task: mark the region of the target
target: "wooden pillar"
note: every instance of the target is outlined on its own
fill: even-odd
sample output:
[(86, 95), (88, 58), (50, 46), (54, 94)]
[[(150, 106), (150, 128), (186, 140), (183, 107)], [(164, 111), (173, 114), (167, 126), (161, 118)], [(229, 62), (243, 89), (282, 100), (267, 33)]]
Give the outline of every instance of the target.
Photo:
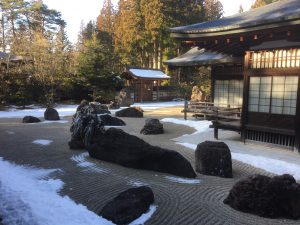
[(159, 94), (160, 96), (159, 91), (160, 81), (158, 79), (157, 81), (157, 101), (159, 101)]
[(294, 150), (299, 152), (300, 154), (300, 76), (298, 76), (298, 89), (297, 100), (298, 98), (297, 102), (296, 115), (295, 132), (295, 143)]
[(143, 102), (143, 95), (144, 89), (143, 85), (143, 81), (141, 78), (140, 87), (140, 102)]
[(188, 106), (188, 102), (185, 98), (184, 105), (184, 119), (187, 120), (187, 114)]
[(243, 73), (244, 78), (243, 97), (242, 113), (241, 118), (241, 138), (245, 143), (246, 133), (246, 128), (248, 113), (248, 106), (249, 88), (249, 60), (250, 54), (248, 51), (245, 56), (244, 62), (244, 66)]

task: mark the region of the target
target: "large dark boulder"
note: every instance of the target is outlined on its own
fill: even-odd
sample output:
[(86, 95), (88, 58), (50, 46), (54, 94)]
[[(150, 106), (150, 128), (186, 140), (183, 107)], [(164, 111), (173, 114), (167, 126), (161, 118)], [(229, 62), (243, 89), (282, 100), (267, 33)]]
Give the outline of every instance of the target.
[(101, 216), (111, 221), (116, 224), (121, 225), (128, 224), (139, 217), (144, 213), (148, 211), (150, 206), (154, 201), (154, 196), (151, 188), (145, 186), (129, 189), (121, 193), (110, 202), (105, 205), (100, 213)]
[(231, 153), (227, 145), (223, 142), (216, 142), (206, 141), (197, 145), (197, 150), (196, 148), (195, 155), (196, 171), (202, 174), (206, 175), (217, 176), (227, 178), (232, 178), (232, 166)]
[(101, 123), (105, 126), (124, 126), (127, 124), (124, 121), (118, 118), (110, 116), (110, 115), (105, 114), (103, 115), (99, 115), (100, 120), (101, 118)]
[(31, 116), (25, 116), (22, 121), (22, 123), (37, 123), (42, 121), (39, 119), (39, 118)]
[(57, 110), (56, 110), (53, 108), (47, 108), (44, 113), (44, 118), (45, 120), (49, 120), (53, 121), (60, 120), (59, 114), (58, 114)]
[(140, 132), (140, 133), (145, 135), (154, 134), (160, 134), (164, 133), (163, 126), (158, 119), (148, 118), (145, 123), (145, 125)]
[(272, 178), (261, 175), (253, 175), (237, 182), (230, 191), (229, 195), (224, 201), (224, 203), (229, 205), (233, 208), (240, 211), (250, 213), (264, 217), (277, 218), (300, 219), (300, 184), (296, 183), (295, 179), (290, 175), (284, 174), (286, 175), (276, 176)]
[(174, 175), (190, 178), (194, 178), (196, 175), (190, 163), (181, 155), (177, 152), (150, 145), (138, 137), (128, 134), (122, 130), (114, 128), (110, 128), (102, 134), (95, 137), (92, 144), (86, 147), (88, 150), (91, 157), (110, 162), (117, 163), (123, 166), (132, 168), (150, 170), (173, 174)]
[(102, 120), (98, 118), (96, 111), (93, 106), (89, 105), (90, 104), (87, 104), (80, 106), (79, 109), (73, 117), (73, 118), (70, 130), (71, 132), (71, 140), (68, 142), (70, 149), (80, 149), (84, 148), (88, 145), (89, 145), (92, 140), (94, 136), (96, 136), (100, 133), (104, 132), (104, 127), (101, 121)]
[(130, 108), (126, 108), (116, 112), (115, 115), (118, 117), (127, 117), (142, 118), (143, 116), (143, 112), (139, 109), (132, 107), (128, 107)]

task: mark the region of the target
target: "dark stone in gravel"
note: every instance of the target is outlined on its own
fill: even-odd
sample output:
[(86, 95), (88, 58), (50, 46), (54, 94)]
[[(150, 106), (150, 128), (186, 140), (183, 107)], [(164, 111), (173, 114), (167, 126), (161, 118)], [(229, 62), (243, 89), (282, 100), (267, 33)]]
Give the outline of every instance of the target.
[(195, 155), (196, 171), (202, 174), (206, 175), (217, 176), (227, 178), (232, 178), (232, 165), (231, 154), (230, 150), (227, 145), (223, 142), (218, 142), (206, 141), (197, 145), (197, 150), (196, 148)]
[(128, 107), (130, 108), (126, 108), (116, 112), (115, 115), (118, 117), (126, 117), (141, 118), (143, 117), (143, 113), (142, 111), (138, 109), (133, 107)]
[(145, 135), (154, 134), (162, 134), (164, 133), (163, 126), (158, 119), (154, 119), (150, 118), (146, 120), (145, 125), (140, 132), (140, 133)]
[(25, 116), (22, 121), (22, 123), (37, 123), (42, 121), (39, 119), (39, 118), (31, 116)]
[(58, 114), (57, 110), (56, 110), (53, 108), (47, 108), (45, 112), (44, 113), (44, 119), (47, 120), (53, 121), (60, 120), (59, 114)]
[(105, 205), (100, 213), (101, 216), (111, 221), (116, 224), (121, 225), (128, 224), (136, 219), (148, 211), (150, 206), (154, 201), (154, 196), (151, 188), (144, 186), (141, 187), (129, 189), (121, 193), (110, 202)]
[(131, 135), (119, 129), (114, 128), (110, 128), (102, 134), (94, 137), (91, 145), (87, 146), (87, 148), (91, 157), (110, 162), (117, 163), (123, 166), (137, 169), (141, 169), (157, 171), (165, 173), (169, 173), (178, 176), (190, 178), (195, 178), (196, 175), (189, 161), (182, 156), (178, 152), (161, 148), (160, 147), (152, 146), (136, 136)]
[(230, 191), (229, 195), (224, 201), (224, 203), (229, 205), (236, 210), (270, 218), (277, 218), (300, 219), (300, 186), (291, 175), (285, 174), (286, 175), (276, 176), (272, 178), (261, 175), (255, 175), (242, 179), (236, 183)]
[(124, 126), (127, 124), (122, 120), (118, 118), (114, 117), (113, 117), (107, 114), (103, 114), (105, 115), (99, 115), (99, 117), (101, 120), (101, 124), (105, 126)]

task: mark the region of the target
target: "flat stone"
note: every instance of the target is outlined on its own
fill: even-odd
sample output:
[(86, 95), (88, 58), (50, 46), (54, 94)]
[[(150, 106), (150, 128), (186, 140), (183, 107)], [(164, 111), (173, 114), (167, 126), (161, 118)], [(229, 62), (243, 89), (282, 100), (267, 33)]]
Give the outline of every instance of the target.
[(128, 224), (139, 217), (144, 213), (148, 211), (150, 206), (154, 201), (154, 195), (150, 187), (145, 186), (141, 186), (143, 187), (133, 188), (129, 189), (121, 193), (111, 201), (105, 205), (100, 213), (102, 217), (112, 221), (114, 223), (119, 225)]

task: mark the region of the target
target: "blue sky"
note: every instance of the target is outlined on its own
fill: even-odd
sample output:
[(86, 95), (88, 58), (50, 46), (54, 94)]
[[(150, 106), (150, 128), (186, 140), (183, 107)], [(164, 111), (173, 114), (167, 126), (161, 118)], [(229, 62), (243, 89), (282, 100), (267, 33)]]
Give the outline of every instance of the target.
[[(68, 36), (71, 42), (75, 43), (76, 42), (81, 22), (87, 23), (90, 20), (96, 20), (96, 19), (100, 12), (101, 8), (103, 4), (103, 0), (44, 0), (44, 3), (48, 5), (49, 7), (57, 10), (61, 12), (63, 16), (63, 18), (67, 23), (67, 30)], [(241, 4), (245, 11), (249, 9), (254, 0), (220, 0), (222, 3), (224, 8), (225, 16), (228, 16), (237, 13)], [(111, 0), (116, 5), (119, 0)]]

